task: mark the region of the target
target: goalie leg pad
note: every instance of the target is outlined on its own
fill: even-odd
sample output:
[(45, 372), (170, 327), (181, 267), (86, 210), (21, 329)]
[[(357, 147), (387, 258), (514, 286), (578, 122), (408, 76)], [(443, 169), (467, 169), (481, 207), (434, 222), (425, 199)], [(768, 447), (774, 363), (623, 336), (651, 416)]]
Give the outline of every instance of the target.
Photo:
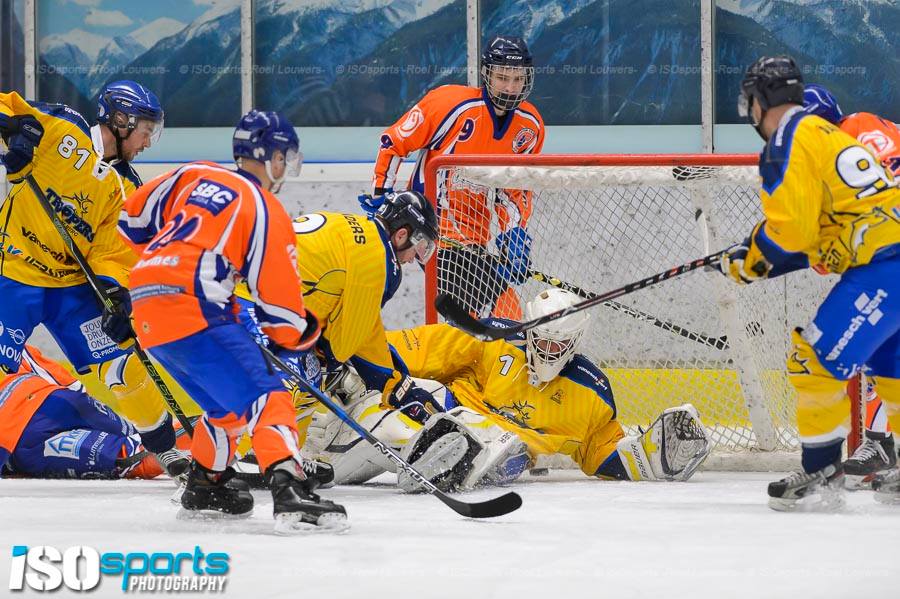
[(708, 456), (711, 448), (708, 434), (703, 426), (697, 411), (690, 403), (678, 407), (666, 409), (651, 426), (647, 431), (638, 436), (634, 435), (623, 438), (617, 445), (617, 451), (631, 480), (656, 480), (687, 481)]
[[(312, 419), (304, 452), (334, 467), (335, 483), (340, 484), (360, 484), (386, 471), (396, 472), (395, 465), (334, 415), (317, 411)], [(349, 415), (381, 441), (396, 451), (400, 451), (417, 432), (421, 426), (401, 412), (385, 410), (381, 405), (381, 394), (373, 390), (347, 408)]]
[[(471, 489), (484, 484), (505, 484), (519, 477), (531, 463), (527, 447), (515, 434), (500, 427), (484, 416), (460, 405), (447, 412), (432, 416), (423, 429), (407, 446), (403, 457), (409, 461), (437, 486), (446, 491)], [(439, 445), (440, 449), (435, 451), (441, 458), (441, 470), (434, 479), (419, 468), (419, 460), (428, 455), (432, 444)], [(402, 472), (398, 478), (399, 485), (409, 491), (417, 489), (417, 483)], [(453, 463), (461, 446), (456, 445), (459, 439), (465, 439), (467, 447), (464, 453)]]

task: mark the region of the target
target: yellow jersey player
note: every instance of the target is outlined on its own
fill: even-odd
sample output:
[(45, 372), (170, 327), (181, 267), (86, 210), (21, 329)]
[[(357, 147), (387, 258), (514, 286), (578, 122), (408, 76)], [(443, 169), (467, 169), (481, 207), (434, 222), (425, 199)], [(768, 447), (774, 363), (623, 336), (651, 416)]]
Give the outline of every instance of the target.
[[(900, 326), (900, 193), (892, 176), (866, 147), (831, 123), (803, 110), (803, 78), (792, 57), (762, 57), (748, 69), (742, 82), (739, 109), (766, 142), (759, 161), (763, 218), (745, 241), (725, 250), (720, 267), (723, 273), (742, 285), (807, 267), (841, 276), (806, 329), (795, 329), (786, 367), (798, 395), (797, 418), (802, 451), (802, 470), (768, 486), (769, 506), (778, 510), (814, 509), (829, 510), (842, 506), (841, 447), (848, 430), (849, 408), (845, 392), (847, 380), (865, 365), (874, 377), (894, 431), (900, 426), (900, 361), (898, 357), (898, 330)], [(872, 482), (880, 496), (900, 498), (900, 475), (890, 480)]]
[[(820, 85), (807, 84), (804, 89), (804, 109), (839, 127), (869, 149), (896, 178), (900, 173), (900, 129), (890, 121), (873, 114), (862, 112), (845, 116), (837, 100), (829, 90)], [(864, 440), (843, 464), (845, 487), (849, 489), (870, 488), (872, 481), (879, 472), (895, 468), (897, 464), (897, 453), (883, 404), (879, 398), (873, 381), (868, 379), (865, 405), (866, 411)]]
[[(12, 186), (0, 209), (0, 296), (4, 297), (0, 305), (0, 368), (9, 373), (17, 372), (25, 342), (37, 325), (44, 323), (80, 376), (95, 372), (117, 398), (113, 408), (137, 427), (147, 448), (156, 453), (171, 474), (179, 474), (189, 463), (174, 450), (175, 432), (158, 391), (132, 352), (117, 345), (130, 339), (128, 275), (135, 257), (116, 232), (125, 192), (135, 184), (128, 161), (158, 137), (163, 123), (163, 110), (154, 94), (135, 82), (116, 82), (100, 93), (97, 127), (90, 128), (84, 118), (66, 105), (26, 101), (14, 92), (0, 94), (0, 131), (8, 149), (2, 159)], [(68, 249), (25, 180), (30, 175), (44, 191), (48, 201), (68, 229), (93, 270), (106, 284), (106, 292), (116, 306), (116, 311), (103, 311)], [(102, 158), (113, 155), (120, 161), (112, 166)], [(124, 181), (118, 171), (127, 173)]]
[[(477, 485), (510, 482), (542, 455), (566, 454), (588, 475), (606, 479), (633, 480), (687, 480), (709, 453), (709, 440), (695, 409), (690, 404), (665, 411), (644, 435), (626, 436), (616, 417), (617, 411), (609, 381), (599, 368), (578, 351), (590, 321), (587, 313), (580, 312), (512, 337), (485, 343), (447, 324), (438, 324), (388, 332), (388, 339), (411, 376), (436, 381), (435, 397), (447, 412), (434, 415), (404, 443), (403, 456), (436, 484), (446, 489), (468, 489)], [(337, 482), (350, 482), (342, 475), (348, 437), (339, 424), (326, 423), (320, 446), (321, 457), (334, 464)], [(526, 317), (531, 319), (571, 306), (580, 299), (571, 292), (554, 288), (543, 291), (525, 306)], [(390, 426), (383, 415), (372, 415), (371, 397), (351, 397), (351, 410), (360, 414), (360, 422), (376, 428)], [(401, 473), (398, 482), (406, 490), (415, 490), (416, 483)], [(506, 321), (493, 319), (491, 325), (500, 326)], [(370, 405), (357, 410), (357, 402)], [(370, 465), (380, 462), (373, 454)]]
[[(405, 372), (398, 368), (387, 341), (380, 310), (396, 293), (402, 278), (401, 266), (415, 261), (423, 265), (434, 254), (437, 238), (437, 217), (430, 203), (419, 192), (407, 191), (388, 194), (383, 204), (374, 215), (368, 217), (358, 214), (320, 212), (299, 216), (294, 222), (297, 263), (300, 271), (304, 304), (320, 319), (323, 331), (316, 350), (332, 368), (346, 362), (352, 364), (368, 389), (374, 390), (384, 397), (384, 408), (401, 410), (407, 423), (424, 422), (429, 414), (425, 404), (433, 403), (431, 394), (415, 385)], [(321, 380), (318, 357), (312, 352), (282, 352), (278, 355), (311, 384), (318, 386)], [(302, 445), (314, 403), (295, 396)], [(242, 323), (263, 341), (256, 324), (252, 303), (241, 298)]]

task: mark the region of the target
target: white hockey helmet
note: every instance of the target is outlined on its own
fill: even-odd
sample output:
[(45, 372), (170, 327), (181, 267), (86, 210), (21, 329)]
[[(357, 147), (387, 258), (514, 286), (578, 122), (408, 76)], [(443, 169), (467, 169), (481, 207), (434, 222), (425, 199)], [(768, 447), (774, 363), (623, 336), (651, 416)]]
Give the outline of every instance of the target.
[[(528, 330), (526, 352), (530, 384), (536, 385), (549, 382), (556, 377), (576, 353), (589, 324), (590, 316), (586, 311), (581, 311)], [(580, 301), (580, 297), (571, 292), (557, 288), (550, 288), (542, 291), (525, 306), (525, 317), (530, 320), (567, 308)]]

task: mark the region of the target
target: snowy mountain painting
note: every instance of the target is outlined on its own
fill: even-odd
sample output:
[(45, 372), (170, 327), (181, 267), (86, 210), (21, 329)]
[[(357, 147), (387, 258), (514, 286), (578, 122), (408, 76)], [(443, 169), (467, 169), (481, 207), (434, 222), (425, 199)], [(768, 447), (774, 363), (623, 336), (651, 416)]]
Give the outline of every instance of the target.
[[(395, 120), (432, 86), (466, 82), (465, 0), (261, 0), (255, 3), (255, 90), (257, 106), (284, 111), (301, 126), (385, 125)], [(699, 122), (699, 0), (482, 0), (483, 38), (496, 33), (523, 35), (529, 43), (539, 69), (532, 98), (549, 124), (687, 124)], [(168, 126), (231, 126), (238, 116), (240, 101), (240, 28), (238, 0), (156, 0), (157, 11), (141, 2), (142, 20), (131, 18), (138, 4), (121, 1), (96, 2), (82, 24), (44, 35), (39, 12), (40, 98), (61, 99), (92, 113), (96, 93), (108, 80), (131, 77), (153, 88), (165, 103)], [(717, 41), (716, 108), (719, 122), (738, 122), (735, 106), (736, 90), (744, 68), (762, 53), (790, 53), (807, 68), (806, 79), (830, 86), (848, 111), (869, 110), (900, 121), (900, 95), (895, 84), (900, 76), (900, 1), (879, 0), (718, 0), (716, 15)], [(118, 27), (95, 25), (99, 22), (118, 23)]]

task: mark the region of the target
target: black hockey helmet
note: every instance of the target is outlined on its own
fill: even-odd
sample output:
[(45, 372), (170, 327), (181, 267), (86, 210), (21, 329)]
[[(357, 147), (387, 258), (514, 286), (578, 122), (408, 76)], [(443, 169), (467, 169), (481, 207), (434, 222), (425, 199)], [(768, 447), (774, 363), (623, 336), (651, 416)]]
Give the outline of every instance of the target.
[[(492, 102), (496, 108), (506, 111), (512, 110), (519, 106), (528, 96), (532, 90), (534, 82), (534, 75), (533, 58), (524, 39), (517, 37), (496, 35), (490, 39), (482, 52), (481, 63), (481, 71), (483, 83)], [(492, 73), (499, 73), (510, 74), (510, 69), (516, 69), (511, 72), (524, 76), (521, 89), (514, 93), (507, 90), (497, 89), (493, 82)]]
[(426, 263), (434, 253), (439, 236), (438, 219), (435, 209), (424, 195), (416, 191), (409, 190), (386, 194), (383, 204), (379, 207), (375, 215), (386, 228), (391, 235), (400, 229), (405, 227), (409, 228), (409, 240), (405, 246), (397, 249), (405, 250), (416, 245), (417, 260), (422, 264)]
[(763, 56), (748, 68), (741, 83), (741, 91), (738, 103), (738, 111), (740, 115), (747, 118), (758, 130), (759, 124), (753, 121), (751, 108), (754, 101), (758, 102), (763, 113), (773, 107), (789, 103), (803, 105), (803, 97), (804, 87), (802, 73), (792, 57), (785, 55), (771, 57)]

